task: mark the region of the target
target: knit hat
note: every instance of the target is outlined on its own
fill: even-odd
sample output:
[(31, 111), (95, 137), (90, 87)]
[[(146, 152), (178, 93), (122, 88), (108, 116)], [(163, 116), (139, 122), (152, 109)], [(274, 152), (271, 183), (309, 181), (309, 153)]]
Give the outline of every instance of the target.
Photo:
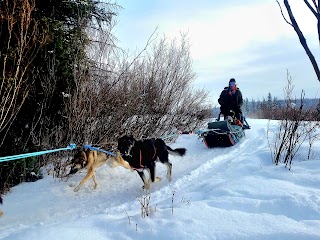
[(235, 79), (233, 78), (231, 78), (229, 82), (229, 86), (234, 86), (236, 83)]

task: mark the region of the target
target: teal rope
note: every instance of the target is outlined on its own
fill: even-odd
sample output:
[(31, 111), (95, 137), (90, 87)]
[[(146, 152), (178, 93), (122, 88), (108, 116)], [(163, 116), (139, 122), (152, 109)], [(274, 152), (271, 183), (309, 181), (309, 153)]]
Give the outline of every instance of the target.
[(118, 155), (118, 154), (108, 151), (98, 148), (90, 146), (91, 145), (84, 145), (84, 148), (87, 149), (99, 151), (109, 155), (112, 155), (117, 157)]
[(0, 162), (15, 160), (31, 157), (41, 155), (55, 152), (65, 150), (72, 150), (76, 148), (76, 145), (74, 144), (70, 144), (69, 146), (65, 148), (61, 148), (52, 150), (47, 150), (38, 152), (22, 154), (12, 156), (0, 157)]

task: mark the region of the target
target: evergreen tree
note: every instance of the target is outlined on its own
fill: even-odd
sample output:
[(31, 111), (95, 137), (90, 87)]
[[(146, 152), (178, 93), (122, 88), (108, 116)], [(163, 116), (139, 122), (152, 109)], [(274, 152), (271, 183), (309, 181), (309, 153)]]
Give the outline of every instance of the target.
[(267, 98), (267, 107), (270, 111), (272, 109), (273, 103), (271, 94), (269, 91)]
[(256, 112), (257, 110), (257, 108), (256, 103), (254, 99), (252, 99), (251, 102), (251, 110), (252, 112)]
[(250, 112), (250, 106), (248, 98), (247, 97), (244, 101), (244, 106), (245, 114), (249, 114)]
[(320, 98), (319, 101), (316, 107), (317, 113), (317, 119), (320, 119)]
[[(13, 155), (26, 152), (32, 152), (45, 149), (51, 149), (69, 145), (69, 141), (67, 129), (69, 123), (65, 113), (67, 100), (63, 97), (77, 90), (77, 79), (80, 74), (85, 74), (82, 69), (92, 63), (87, 56), (87, 48), (90, 43), (88, 32), (90, 28), (99, 31), (111, 25), (117, 15), (118, 5), (96, 0), (13, 0), (0, 2), (0, 28), (1, 32), (0, 45), (0, 59), (2, 63), (6, 63), (11, 69), (2, 64), (0, 69), (5, 79), (0, 80), (10, 82), (13, 75), (13, 70), (17, 72), (24, 90), (16, 93), (19, 104), (7, 125), (0, 129), (1, 138), (0, 147), (0, 156)], [(28, 161), (19, 161), (0, 164), (0, 192), (21, 181), (20, 174), (25, 175), (25, 170), (29, 165), (29, 161), (38, 162), (28, 159)], [(21, 39), (28, 40), (22, 43), (34, 43), (23, 49), (17, 49), (22, 44)], [(1, 89), (1, 95), (0, 99), (4, 99), (6, 92)], [(17, 56), (23, 56), (20, 62), (16, 62)], [(27, 23), (25, 19), (31, 21)], [(12, 25), (9, 24), (12, 19)], [(25, 30), (20, 32), (21, 28)], [(9, 46), (6, 50), (5, 46)]]

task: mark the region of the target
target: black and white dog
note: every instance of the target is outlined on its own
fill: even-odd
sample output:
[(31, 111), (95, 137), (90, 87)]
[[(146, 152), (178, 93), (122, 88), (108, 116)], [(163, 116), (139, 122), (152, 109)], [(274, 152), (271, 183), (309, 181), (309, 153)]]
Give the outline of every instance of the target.
[[(163, 140), (159, 138), (155, 139), (154, 138), (142, 140), (136, 140), (131, 136), (125, 136), (119, 137), (118, 142), (118, 149), (122, 155), (123, 159), (129, 163), (132, 168), (136, 170), (144, 183), (144, 188), (149, 191), (150, 187), (150, 179), (153, 182), (157, 182), (162, 179), (156, 176), (156, 161), (160, 161), (167, 166), (167, 176), (168, 181), (172, 181), (172, 164), (169, 160), (168, 155), (184, 156), (186, 152), (186, 148), (180, 148), (172, 149), (168, 146), (167, 146)], [(145, 176), (143, 170), (146, 169), (149, 173), (150, 177), (148, 181)]]

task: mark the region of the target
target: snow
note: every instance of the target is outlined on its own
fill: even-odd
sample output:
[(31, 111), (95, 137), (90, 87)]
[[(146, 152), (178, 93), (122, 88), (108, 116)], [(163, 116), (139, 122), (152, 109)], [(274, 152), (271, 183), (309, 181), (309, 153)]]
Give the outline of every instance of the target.
[[(162, 177), (162, 182), (151, 184), (150, 203), (151, 214), (143, 218), (141, 214), (141, 205), (139, 201), (146, 197), (146, 192), (142, 188), (142, 182), (136, 172), (131, 172), (121, 167), (112, 169), (106, 165), (96, 170), (98, 188), (94, 190), (92, 180), (88, 181), (76, 194), (73, 190), (87, 172), (81, 171), (65, 182), (48, 175), (41, 180), (31, 183), (23, 183), (12, 188), (10, 192), (3, 196), (4, 203), (0, 208), (5, 212), (0, 221), (0, 239), (69, 239), (93, 239), (97, 240), (104, 239), (189, 239), (253, 239), (273, 240), (280, 239), (320, 239), (320, 179), (319, 142), (315, 142), (313, 159), (305, 159), (308, 144), (303, 145), (290, 171), (282, 165), (276, 166), (272, 163), (271, 156), (266, 137), (268, 120), (247, 119), (252, 128), (246, 131), (246, 136), (237, 145), (227, 148), (208, 149), (197, 135), (180, 135), (172, 147), (187, 147), (187, 154), (183, 157), (170, 157), (173, 167), (173, 180), (169, 183), (165, 177), (167, 167), (157, 162), (157, 175)], [(277, 126), (276, 121), (271, 121), (271, 130), (275, 130)]]

